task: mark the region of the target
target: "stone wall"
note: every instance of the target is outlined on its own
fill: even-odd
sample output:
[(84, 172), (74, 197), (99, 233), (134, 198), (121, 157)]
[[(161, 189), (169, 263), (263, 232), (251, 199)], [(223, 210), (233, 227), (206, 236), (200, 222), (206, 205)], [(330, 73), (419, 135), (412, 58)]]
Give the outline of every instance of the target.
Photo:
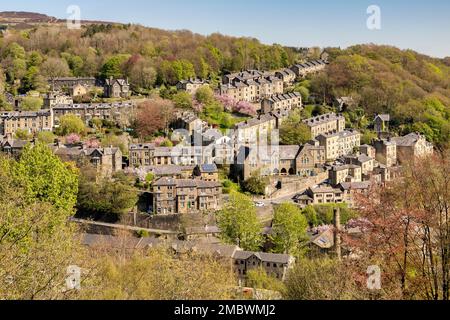
[[(328, 179), (328, 172), (324, 172), (320, 173), (316, 176), (312, 177), (284, 176), (270, 176), (270, 183), (267, 189), (267, 196), (274, 198), (278, 198), (290, 195), (294, 193), (303, 191), (307, 189), (323, 182)], [(281, 189), (277, 189), (276, 186), (277, 185), (281, 186)]]

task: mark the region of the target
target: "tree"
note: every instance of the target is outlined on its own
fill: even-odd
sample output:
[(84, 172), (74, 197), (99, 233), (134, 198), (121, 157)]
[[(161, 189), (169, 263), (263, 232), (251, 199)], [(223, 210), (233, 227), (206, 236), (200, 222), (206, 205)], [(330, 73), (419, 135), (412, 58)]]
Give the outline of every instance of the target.
[(266, 192), (266, 188), (269, 182), (267, 177), (265, 177), (261, 176), (259, 171), (251, 175), (251, 177), (246, 180), (242, 183), (242, 185), (245, 191), (249, 192), (256, 195), (264, 195)]
[(78, 134), (74, 133), (72, 133), (65, 137), (65, 139), (67, 144), (72, 145), (80, 143), (81, 139), (81, 138)]
[(138, 114), (136, 124), (136, 128), (138, 133), (141, 137), (145, 137), (150, 136), (158, 132), (163, 131), (167, 134), (168, 132), (169, 125), (174, 116), (173, 109), (174, 111), (172, 102), (167, 100), (158, 99), (156, 100), (147, 101), (138, 105)]
[(271, 239), (274, 244), (274, 252), (279, 253), (285, 253), (293, 255), (300, 255), (306, 241), (307, 237), (306, 233), (308, 225), (308, 221), (296, 205), (289, 203), (283, 203), (275, 209), (274, 219), (272, 225), (272, 230)]
[(48, 131), (40, 131), (37, 136), (37, 140), (41, 142), (46, 144), (50, 144), (54, 142), (56, 137), (53, 133), (54, 132)]
[(244, 195), (234, 192), (233, 192), (222, 210), (217, 215), (218, 224), (222, 232), (221, 237), (226, 243), (238, 245), (245, 250), (255, 251), (259, 249), (262, 243), (261, 227), (262, 227), (258, 220), (255, 207), (251, 200)]
[(324, 259), (302, 259), (296, 262), (295, 267), (288, 272), (285, 284), (286, 289), (283, 293), (283, 299), (290, 300), (350, 300), (367, 299), (369, 295), (364, 288), (366, 285), (365, 281), (360, 281), (353, 273), (353, 269), (342, 263), (336, 260), (326, 258)]
[(32, 135), (28, 130), (24, 129), (17, 129), (14, 136), (15, 136), (16, 139), (23, 140), (28, 140), (32, 138)]
[(234, 297), (230, 287), (235, 286), (237, 281), (231, 270), (213, 257), (191, 253), (188, 259), (180, 259), (174, 256), (171, 251), (163, 247), (156, 247), (142, 253), (136, 252), (130, 256), (125, 254), (102, 257), (98, 265), (99, 275), (82, 293), (82, 299), (131, 300), (189, 300), (230, 299)]
[[(76, 290), (61, 290), (66, 287), (67, 267), (73, 265), (88, 267), (89, 260), (84, 260), (85, 256), (84, 249), (77, 240), (75, 225), (67, 223), (67, 219), (71, 216), (73, 210), (66, 210), (52, 205), (53, 197), (46, 197), (43, 193), (34, 198), (29, 189), (35, 184), (24, 183), (22, 176), (15, 174), (17, 163), (0, 155), (0, 228), (1, 232), (0, 241), (0, 279), (0, 296), (4, 299), (9, 300), (22, 299), (26, 300), (67, 299), (75, 298), (77, 294)], [(36, 157), (35, 161), (24, 163), (18, 166), (28, 165), (30, 171), (37, 164), (40, 170), (44, 168), (38, 163), (42, 160)], [(44, 180), (48, 179), (47, 170), (54, 167), (48, 167), (35, 178)], [(68, 189), (64, 192), (71, 193), (71, 181), (68, 179)], [(56, 166), (56, 175), (60, 169)], [(89, 276), (84, 275), (85, 280)], [(47, 165), (52, 165), (51, 161)]]
[(258, 268), (256, 269), (252, 269), (247, 272), (247, 281), (246, 285), (251, 288), (269, 290), (281, 292), (284, 292), (285, 288), (282, 282), (276, 278), (270, 275), (262, 268)]
[(383, 270), (383, 290), (399, 291), (397, 298), (410, 299), (449, 300), (450, 280), (450, 253), (449, 249), (450, 229), (449, 209), (450, 205), (450, 154), (448, 150), (443, 153), (427, 158), (418, 159), (405, 164), (402, 174), (402, 179), (397, 179), (384, 187), (370, 192), (370, 196), (362, 196), (358, 198), (363, 224), (365, 231), (360, 239), (347, 239), (348, 244), (352, 246), (357, 250), (364, 248), (361, 258), (381, 266)]
[(26, 194), (29, 198), (51, 203), (55, 208), (65, 210), (70, 212), (76, 203), (76, 196), (78, 189), (78, 170), (70, 163), (63, 163), (58, 157), (54, 155), (51, 149), (43, 143), (39, 142), (33, 146), (29, 144), (25, 147), (17, 164), (14, 169), (15, 177), (26, 190)]
[(61, 116), (59, 120), (59, 126), (56, 131), (58, 135), (63, 136), (69, 135), (70, 134), (74, 134), (83, 135), (85, 132), (85, 125), (81, 119), (78, 116), (70, 114), (66, 114), (68, 115)]
[(40, 110), (43, 105), (43, 99), (38, 97), (33, 97), (29, 96), (24, 98), (23, 98), (20, 105), (20, 109), (23, 111), (36, 111)]
[(41, 74), (45, 77), (53, 81), (54, 80), (59, 77), (64, 77), (70, 75), (70, 71), (69, 67), (67, 63), (64, 59), (49, 57), (44, 61), (40, 67)]
[(311, 132), (308, 126), (301, 122), (300, 110), (296, 110), (290, 114), (288, 118), (281, 124), (280, 129), (280, 140), (282, 144), (287, 145), (298, 145), (303, 144), (310, 140), (311, 140)]
[(86, 169), (86, 174), (83, 174), (80, 178), (77, 206), (79, 214), (91, 216), (97, 219), (105, 219), (108, 221), (117, 221), (125, 213), (136, 205), (137, 201), (137, 190), (126, 181), (119, 179), (102, 179), (97, 182), (98, 178), (94, 173), (94, 176), (90, 176), (90, 171)]
[(192, 109), (193, 104), (192, 101), (192, 97), (189, 93), (182, 91), (180, 92), (179, 92), (172, 97), (172, 100), (176, 108), (187, 109)]
[(196, 90), (195, 97), (197, 101), (203, 104), (207, 104), (211, 103), (214, 99), (214, 93), (212, 89), (208, 86), (205, 85)]
[(102, 67), (101, 72), (101, 76), (106, 79), (111, 77), (114, 78), (122, 78), (123, 76), (123, 68), (126, 61), (130, 58), (130, 54), (119, 54), (111, 57), (106, 61)]

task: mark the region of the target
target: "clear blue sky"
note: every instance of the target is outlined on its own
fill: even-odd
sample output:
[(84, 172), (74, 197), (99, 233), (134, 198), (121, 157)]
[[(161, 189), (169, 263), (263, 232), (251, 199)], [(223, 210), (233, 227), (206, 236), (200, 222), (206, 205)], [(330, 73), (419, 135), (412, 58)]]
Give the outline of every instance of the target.
[[(128, 23), (138, 23), (147, 26), (173, 30), (178, 29), (186, 29), (202, 34), (217, 32), (229, 35), (255, 37), (268, 44), (277, 43), (292, 46), (338, 46), (345, 47), (353, 44), (364, 43), (391, 44), (402, 48), (410, 48), (423, 53), (438, 57), (450, 56), (450, 1), (446, 0), (409, 1), (405, 0), (187, 0), (128, 0), (124, 1), (110, 0), (21, 0), (9, 1), (1, 0), (0, 11), (29, 11), (43, 13), (60, 18), (67, 17), (66, 8), (73, 3), (81, 8), (82, 19), (91, 19), (113, 21)], [(371, 31), (366, 28), (367, 7), (373, 4), (381, 7), (381, 30)]]

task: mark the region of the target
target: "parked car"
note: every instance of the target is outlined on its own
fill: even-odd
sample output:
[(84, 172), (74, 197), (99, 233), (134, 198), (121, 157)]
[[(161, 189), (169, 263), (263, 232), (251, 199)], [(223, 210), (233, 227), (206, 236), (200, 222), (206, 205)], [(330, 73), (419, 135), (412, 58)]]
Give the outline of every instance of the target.
[(258, 207), (263, 207), (266, 205), (264, 203), (260, 202), (255, 202), (255, 206)]

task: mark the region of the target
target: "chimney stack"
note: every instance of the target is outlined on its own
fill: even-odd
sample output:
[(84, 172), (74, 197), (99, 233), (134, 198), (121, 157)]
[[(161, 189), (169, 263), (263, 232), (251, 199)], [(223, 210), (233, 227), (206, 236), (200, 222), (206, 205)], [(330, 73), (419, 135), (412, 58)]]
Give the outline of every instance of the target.
[(341, 243), (341, 221), (340, 208), (338, 207), (334, 209), (334, 240), (335, 252), (338, 259), (338, 260), (342, 260)]

